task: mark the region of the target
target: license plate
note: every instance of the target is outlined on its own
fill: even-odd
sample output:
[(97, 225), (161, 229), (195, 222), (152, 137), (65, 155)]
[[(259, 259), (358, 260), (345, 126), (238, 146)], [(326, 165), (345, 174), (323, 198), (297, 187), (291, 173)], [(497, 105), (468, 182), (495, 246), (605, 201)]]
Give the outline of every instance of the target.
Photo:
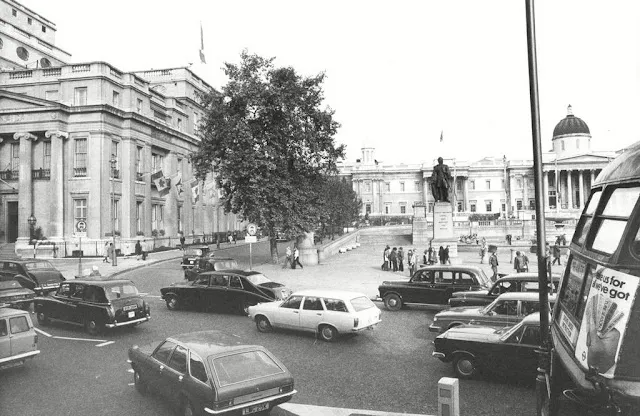
[(269, 402), (257, 405), (245, 408), (242, 409), (242, 415), (245, 415), (254, 413), (262, 411), (269, 409)]
[(130, 311), (132, 312), (128, 312), (128, 318), (134, 318), (135, 316), (135, 311)]
[(124, 306), (123, 309), (125, 311), (135, 310), (137, 307), (137, 305), (126, 305), (128, 306)]

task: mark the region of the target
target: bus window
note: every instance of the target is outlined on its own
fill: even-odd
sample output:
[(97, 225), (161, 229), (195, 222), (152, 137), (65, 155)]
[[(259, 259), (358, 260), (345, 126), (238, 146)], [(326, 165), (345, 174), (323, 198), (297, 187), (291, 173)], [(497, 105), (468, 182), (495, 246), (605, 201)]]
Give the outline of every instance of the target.
[(584, 275), (586, 266), (584, 262), (574, 257), (570, 258), (568, 266), (569, 272), (566, 277), (567, 281), (563, 286), (560, 295), (560, 302), (575, 319), (581, 322), (581, 317), (577, 313), (582, 291), (583, 291)]
[(601, 197), (603, 191), (595, 191), (592, 195), (587, 207), (578, 225), (574, 234), (573, 242), (579, 245), (584, 245), (586, 238), (588, 232), (593, 219), (594, 214)]
[(596, 216), (596, 223), (597, 229), (591, 247), (594, 250), (607, 254), (612, 254), (618, 247), (627, 224), (628, 219), (640, 195), (640, 187), (632, 188), (617, 188), (611, 194), (601, 215)]

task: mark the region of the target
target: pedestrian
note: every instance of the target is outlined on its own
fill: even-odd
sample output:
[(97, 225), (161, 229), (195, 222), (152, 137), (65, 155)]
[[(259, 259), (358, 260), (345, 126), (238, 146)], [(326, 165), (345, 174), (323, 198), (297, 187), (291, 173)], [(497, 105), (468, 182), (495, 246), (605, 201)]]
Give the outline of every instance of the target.
[(514, 260), (514, 268), (518, 274), (519, 273), (526, 272), (528, 269), (528, 259), (524, 254), (523, 252), (517, 251), (516, 256)]
[(435, 252), (430, 243), (428, 250), (427, 264), (434, 264)]
[(109, 261), (110, 256), (109, 251), (109, 244), (111, 244), (107, 241), (103, 249), (103, 253), (104, 259), (103, 257), (103, 262), (108, 263)]
[(444, 250), (444, 263), (442, 264), (451, 264), (450, 258), (449, 255), (449, 245), (447, 245)]
[(489, 263), (493, 272), (493, 274), (491, 278), (494, 283), (498, 278), (498, 267), (497, 248), (491, 255), (489, 259)]
[(428, 249), (425, 249), (423, 255), (423, 264), (425, 265), (429, 264), (430, 259), (429, 255), (430, 256)]
[(529, 267), (529, 260), (525, 253), (521, 251), (523, 263), (523, 270), (524, 272), (528, 272), (529, 270), (528, 265)]
[(407, 256), (407, 263), (409, 268), (409, 272), (410, 276), (412, 274), (413, 262), (413, 251), (412, 249), (408, 249)]
[(382, 270), (385, 271), (389, 271), (389, 265), (390, 267), (389, 259), (390, 251), (390, 247), (387, 245), (384, 250), (383, 253), (383, 259)]
[(512, 236), (511, 234), (507, 234), (506, 237), (507, 243), (510, 245), (512, 245)]
[(107, 251), (107, 255), (109, 259), (113, 260), (114, 252), (113, 243), (109, 243), (109, 245)]
[(140, 241), (141, 240), (137, 240), (135, 246), (135, 250), (136, 260), (140, 260), (142, 253), (142, 247)]
[(418, 258), (417, 249), (414, 248), (413, 251), (412, 260), (412, 264), (410, 272), (410, 275), (412, 275), (416, 272), (418, 265)]
[(180, 237), (180, 242), (182, 250), (184, 250), (185, 246), (185, 242), (186, 240), (184, 234), (181, 234)]
[(299, 268), (303, 268), (303, 266), (300, 262), (299, 257), (299, 251), (297, 246), (294, 246), (293, 257), (292, 268), (295, 269), (297, 264), (298, 265), (301, 267)]
[(516, 251), (515, 256), (513, 261), (514, 269), (518, 274), (520, 271), (520, 266), (521, 260), (520, 251)]
[(439, 263), (441, 264), (445, 264), (445, 258), (444, 247), (442, 246), (440, 246), (438, 251)]
[(93, 265), (92, 267), (92, 271), (90, 272), (89, 276), (96, 277), (101, 277), (101, 272), (100, 274), (99, 269), (97, 265)]
[(145, 262), (148, 256), (149, 243), (146, 241), (144, 241), (141, 243), (142, 247), (142, 260)]
[(233, 236), (230, 232), (228, 235), (228, 241), (230, 244), (233, 243)]
[(391, 267), (393, 272), (397, 272), (398, 271), (397, 252), (397, 248), (395, 247), (394, 246), (389, 255), (389, 260), (391, 264)]
[(287, 246), (285, 254), (286, 254), (284, 263), (282, 267), (284, 269), (289, 267), (293, 265), (291, 263), (292, 257), (292, 253), (291, 246)]
[(484, 236), (483, 238), (480, 250), (480, 264), (483, 264), (484, 262), (484, 257), (485, 259), (487, 249), (486, 244), (486, 240), (484, 240)]
[(404, 254), (403, 247), (399, 247), (397, 255), (398, 265), (398, 271), (403, 272), (404, 270), (404, 264), (403, 266), (404, 260)]
[(553, 247), (553, 260), (552, 265), (555, 265), (557, 260), (558, 265), (562, 266), (561, 265), (561, 261), (560, 257), (561, 253), (560, 248), (560, 238), (556, 239), (555, 243)]

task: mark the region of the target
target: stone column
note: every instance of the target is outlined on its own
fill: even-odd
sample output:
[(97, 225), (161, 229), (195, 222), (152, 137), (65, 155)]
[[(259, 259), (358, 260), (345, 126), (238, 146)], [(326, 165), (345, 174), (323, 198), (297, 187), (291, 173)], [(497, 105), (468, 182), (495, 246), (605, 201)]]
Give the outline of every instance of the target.
[(544, 171), (543, 174), (543, 208), (544, 210), (548, 209), (549, 203), (549, 188), (548, 175), (548, 171)]
[(568, 209), (573, 209), (573, 196), (572, 185), (571, 170), (567, 170), (567, 205)]
[(30, 238), (30, 227), (27, 220), (33, 212), (32, 166), (32, 144), (31, 140), (37, 140), (36, 136), (27, 132), (14, 134), (14, 139), (19, 141), (19, 194), (18, 203), (19, 207), (18, 214), (18, 245), (24, 244), (28, 245)]
[(529, 209), (527, 182), (527, 177), (524, 173), (522, 178), (523, 180), (523, 209), (526, 211), (530, 210)]
[(468, 178), (467, 176), (464, 180), (463, 193), (464, 191), (464, 202), (463, 211), (466, 212), (467, 212), (469, 208), (468, 205)]
[(584, 180), (583, 175), (584, 171), (579, 169), (578, 174), (579, 172), (578, 180), (579, 178), (579, 202), (578, 206), (579, 208), (583, 208), (585, 203), (584, 196)]
[[(172, 177), (170, 187), (167, 194), (163, 196), (165, 202), (164, 209), (163, 228), (165, 231), (165, 236), (169, 237), (173, 237), (177, 236), (178, 228), (178, 224), (176, 224), (177, 216), (177, 200), (174, 180), (176, 179)], [(178, 166), (178, 155), (171, 151), (166, 158), (167, 169), (165, 176), (170, 178), (176, 174), (180, 169)]]
[(590, 171), (590, 176), (591, 182), (590, 184), (592, 187), (595, 181), (595, 171), (596, 170), (592, 169)]
[(53, 130), (45, 132), (45, 137), (51, 139), (51, 162), (50, 166), (51, 194), (52, 198), (50, 202), (51, 209), (49, 211), (49, 228), (46, 234), (50, 236), (48, 240), (59, 241), (64, 241), (64, 212), (65, 208), (64, 197), (64, 157), (63, 153), (64, 141), (70, 136), (65, 132)]

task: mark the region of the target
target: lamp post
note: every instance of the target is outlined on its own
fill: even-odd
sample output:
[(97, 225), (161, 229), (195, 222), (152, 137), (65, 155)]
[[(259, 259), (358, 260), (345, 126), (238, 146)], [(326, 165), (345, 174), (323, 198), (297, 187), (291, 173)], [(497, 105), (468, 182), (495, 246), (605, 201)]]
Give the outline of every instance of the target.
[(109, 159), (111, 169), (110, 173), (111, 189), (111, 214), (112, 236), (112, 243), (113, 247), (112, 252), (112, 266), (117, 266), (116, 244), (115, 225), (115, 200), (114, 189), (115, 171), (117, 163), (117, 158), (112, 153), (110, 160)]
[(36, 255), (36, 242), (34, 238), (34, 229), (37, 222), (37, 220), (33, 213), (28, 217), (27, 221), (29, 225), (30, 229), (30, 240), (33, 241), (33, 245), (34, 249), (33, 256), (35, 259)]

